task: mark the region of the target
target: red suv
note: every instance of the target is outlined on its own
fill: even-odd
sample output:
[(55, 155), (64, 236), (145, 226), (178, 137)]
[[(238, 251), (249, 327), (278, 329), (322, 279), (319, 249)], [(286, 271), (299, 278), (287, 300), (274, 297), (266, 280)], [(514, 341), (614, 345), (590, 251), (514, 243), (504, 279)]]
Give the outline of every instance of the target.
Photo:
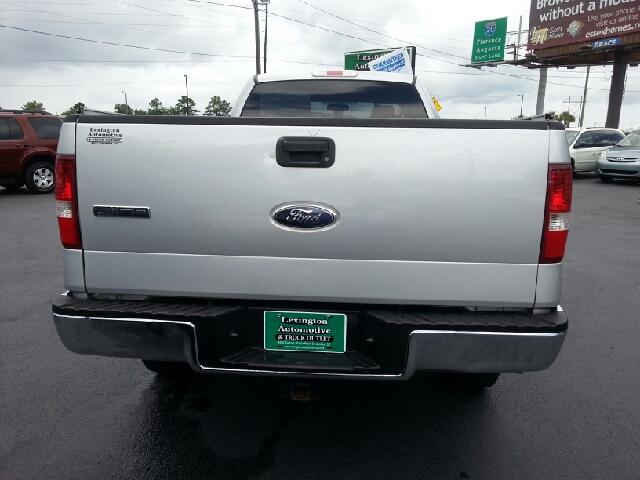
[(25, 185), (34, 193), (51, 193), (54, 189), (55, 157), (62, 120), (47, 112), (35, 112), (16, 110), (0, 110), (0, 186), (10, 189), (17, 189)]

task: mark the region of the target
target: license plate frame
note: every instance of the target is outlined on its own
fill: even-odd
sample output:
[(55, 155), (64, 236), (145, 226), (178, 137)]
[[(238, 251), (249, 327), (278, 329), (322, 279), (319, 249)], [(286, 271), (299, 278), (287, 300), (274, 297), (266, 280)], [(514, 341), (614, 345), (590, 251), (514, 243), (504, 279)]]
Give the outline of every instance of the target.
[(294, 311), (280, 311), (266, 310), (264, 314), (264, 349), (270, 351), (306, 352), (343, 354), (346, 350), (347, 334), (347, 314), (338, 313)]

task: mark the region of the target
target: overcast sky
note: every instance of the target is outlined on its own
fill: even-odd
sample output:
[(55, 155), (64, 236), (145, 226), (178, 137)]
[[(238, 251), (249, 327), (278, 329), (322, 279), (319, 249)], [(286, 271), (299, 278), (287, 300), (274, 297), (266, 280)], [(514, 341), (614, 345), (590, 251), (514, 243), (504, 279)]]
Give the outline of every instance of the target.
[[(125, 103), (125, 93), (130, 107), (147, 110), (150, 99), (159, 98), (165, 106), (172, 106), (186, 92), (184, 75), (188, 76), (188, 91), (201, 113), (215, 94), (233, 104), (243, 85), (255, 71), (254, 17), (251, 0), (0, 0), (0, 107), (19, 108), (30, 99), (42, 102), (47, 110), (58, 114), (80, 101), (97, 110), (112, 111), (116, 103)], [(507, 119), (519, 114), (522, 105), (524, 115), (534, 115), (539, 71), (507, 66), (478, 70), (461, 66), (469, 62), (475, 21), (508, 16), (508, 30), (517, 32), (520, 15), (527, 31), (530, 0), (427, 0), (360, 1), (332, 0), (273, 0), (269, 6), (267, 72), (272, 73), (342, 67), (344, 52), (387, 47), (417, 45), (417, 72), (443, 107), (441, 115), (446, 118), (486, 118)], [(586, 68), (550, 69), (545, 109), (558, 112), (571, 108), (577, 119), (585, 78)], [(603, 125), (606, 117), (611, 66), (591, 68), (584, 126)], [(640, 68), (629, 67), (620, 128), (640, 128)], [(264, 34), (264, 13), (260, 13), (262, 39)]]

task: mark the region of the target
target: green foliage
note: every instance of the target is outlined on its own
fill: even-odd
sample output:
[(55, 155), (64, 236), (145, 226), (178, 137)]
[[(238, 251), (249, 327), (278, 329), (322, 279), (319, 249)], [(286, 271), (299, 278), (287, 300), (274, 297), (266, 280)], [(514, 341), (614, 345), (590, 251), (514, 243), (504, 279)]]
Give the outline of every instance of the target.
[(162, 103), (158, 98), (153, 98), (149, 103), (149, 107), (147, 111), (148, 116), (149, 115), (167, 115), (168, 113), (168, 109), (164, 107)]
[(147, 110), (135, 109), (133, 113), (135, 115), (148, 115)]
[(213, 96), (207, 106), (204, 113), (205, 116), (228, 116), (232, 108), (232, 105), (218, 96)]
[(565, 111), (560, 114), (555, 116), (554, 119), (561, 122), (566, 126), (564, 127), (569, 127), (571, 123), (576, 121), (576, 120), (575, 116), (568, 111)]
[(83, 102), (78, 102), (73, 106), (66, 110), (60, 114), (61, 116), (70, 115), (78, 113), (81, 109), (86, 107), (86, 106)]
[(42, 102), (38, 102), (35, 100), (27, 102), (23, 105), (22, 110), (35, 111), (43, 111), (44, 109)]
[[(189, 97), (185, 96), (181, 96), (178, 100), (173, 111), (177, 111), (179, 115), (196, 115), (199, 111), (195, 109), (195, 102)], [(176, 113), (169, 113), (174, 114)]]
[(133, 109), (129, 106), (125, 104), (115, 104), (114, 108), (114, 112), (117, 113), (122, 114), (133, 115)]

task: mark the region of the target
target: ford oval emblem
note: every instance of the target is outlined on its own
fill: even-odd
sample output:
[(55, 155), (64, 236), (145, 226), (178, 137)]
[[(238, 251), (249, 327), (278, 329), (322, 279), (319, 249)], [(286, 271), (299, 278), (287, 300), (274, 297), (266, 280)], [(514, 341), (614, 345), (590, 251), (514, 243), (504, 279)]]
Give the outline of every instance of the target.
[(274, 208), (271, 213), (271, 218), (276, 225), (287, 229), (303, 230), (304, 231), (327, 229), (335, 225), (339, 218), (338, 212), (334, 209), (326, 205), (303, 203), (298, 203), (294, 204), (285, 204)]

